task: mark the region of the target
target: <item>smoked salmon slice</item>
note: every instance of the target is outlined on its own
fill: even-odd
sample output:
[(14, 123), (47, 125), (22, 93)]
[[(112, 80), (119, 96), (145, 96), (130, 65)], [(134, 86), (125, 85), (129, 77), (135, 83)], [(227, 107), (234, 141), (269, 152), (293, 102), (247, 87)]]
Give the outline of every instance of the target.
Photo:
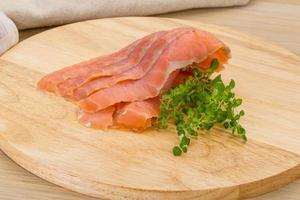
[(70, 96), (75, 88), (76, 88), (89, 81), (90, 80), (103, 76), (105, 77), (119, 74), (127, 70), (133, 66), (140, 62), (150, 45), (156, 40), (156, 38), (162, 34), (164, 33), (160, 32), (151, 37), (147, 37), (138, 44), (128, 56), (127, 58), (120, 61), (117, 61), (105, 67), (97, 67), (96, 65), (89, 67), (89, 69), (84, 71), (84, 73), (80, 73), (79, 76), (74, 77), (68, 79), (61, 83), (57, 85), (56, 93), (62, 96)]
[(156, 32), (142, 38), (113, 54), (99, 57), (70, 66), (57, 71), (43, 77), (38, 83), (38, 88), (57, 94), (72, 100), (78, 105), (81, 110), (78, 115), (79, 121), (86, 126), (98, 129), (115, 128), (126, 129), (136, 131), (141, 131), (151, 126), (153, 118), (159, 117), (160, 97), (162, 91), (173, 87), (183, 82), (191, 73), (182, 69), (190, 65), (197, 66), (203, 70), (207, 69), (213, 59), (218, 59), (220, 65), (218, 70), (220, 70), (230, 57), (230, 49), (213, 35), (207, 32), (190, 27), (181, 27), (172, 30)]
[(80, 63), (69, 66), (62, 69), (49, 74), (42, 78), (38, 83), (38, 88), (46, 90), (50, 92), (54, 92), (59, 84), (71, 78), (75, 78), (83, 75), (88, 73), (94, 69), (105, 68), (109, 69), (110, 76), (120, 71), (111, 65), (117, 65), (120, 63), (126, 63), (130, 54), (132, 53), (137, 46), (145, 44), (145, 40), (148, 40), (155, 37), (157, 34), (161, 34), (161, 32), (156, 32), (142, 38), (123, 48), (117, 52), (109, 55), (96, 57), (90, 60), (84, 61)]
[(143, 101), (139, 101), (128, 103), (124, 105), (119, 109), (116, 112), (114, 116), (114, 123), (116, 128), (127, 129), (135, 131), (142, 131), (151, 126), (151, 120), (159, 116), (160, 104), (159, 97), (155, 97), (157, 98), (148, 99)]
[[(200, 63), (206, 60), (211, 55), (221, 49), (221, 51), (224, 55), (224, 57), (229, 57), (229, 52), (227, 47), (219, 40), (218, 40), (212, 35), (206, 32), (198, 30), (193, 30), (176, 39), (176, 41), (160, 54), (160, 55), (155, 61), (148, 73), (140, 79), (132, 81), (124, 81), (107, 88), (97, 91), (86, 98), (79, 101), (78, 104), (81, 109), (87, 112), (95, 112), (120, 102), (125, 102), (140, 101), (158, 96), (166, 81), (171, 73), (188, 65), (194, 62)], [(206, 66), (198, 65), (203, 68), (207, 68)]]
[(115, 108), (114, 106), (110, 106), (110, 107), (104, 109), (100, 111), (93, 113), (87, 113), (83, 111), (79, 111), (78, 118), (78, 119), (83, 125), (87, 127), (91, 127), (97, 129), (106, 129), (111, 126), (113, 125), (113, 114), (115, 110)]
[[(122, 129), (127, 129), (140, 132), (151, 126), (152, 119), (159, 116), (159, 111), (160, 105), (159, 97), (154, 98), (141, 101), (137, 101), (129, 103), (122, 103), (115, 106), (111, 106), (109, 107), (94, 113), (89, 113), (81, 111), (78, 117), (81, 123), (88, 127), (92, 127), (96, 129), (105, 129), (111, 127)], [(185, 72), (181, 72), (177, 70), (172, 73), (164, 87), (164, 89), (168, 89), (172, 87), (176, 86), (184, 81), (190, 74)], [(114, 111), (115, 111), (113, 122), (112, 120)]]
[(171, 44), (175, 42), (177, 38), (178, 38), (189, 31), (187, 28), (182, 30), (176, 29), (177, 30), (167, 32), (167, 33), (162, 35), (149, 47), (147, 51), (144, 55), (140, 63), (136, 64), (131, 68), (124, 72), (110, 77), (102, 77), (92, 80), (77, 88), (74, 92), (71, 97), (72, 99), (79, 100), (85, 98), (91, 94), (101, 89), (109, 87), (119, 82), (127, 80), (134, 80), (139, 79), (145, 75), (151, 68), (151, 67), (163, 51), (168, 48)]

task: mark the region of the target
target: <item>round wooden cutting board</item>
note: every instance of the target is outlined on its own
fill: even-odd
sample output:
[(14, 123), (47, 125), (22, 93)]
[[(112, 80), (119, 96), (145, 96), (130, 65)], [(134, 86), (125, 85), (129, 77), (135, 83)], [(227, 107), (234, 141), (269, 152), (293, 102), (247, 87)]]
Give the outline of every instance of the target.
[[(278, 188), (300, 177), (300, 59), (288, 51), (255, 38), (221, 27), (204, 24), (194, 21), (184, 21), (162, 18), (134, 18), (103, 19), (78, 23), (60, 27), (41, 33), (22, 42), (2, 56), (0, 62), (0, 147), (6, 154), (23, 167), (35, 174), (49, 181), (78, 192), (107, 199), (236, 199), (252, 197)], [(188, 153), (181, 157), (174, 157), (171, 152), (172, 147), (179, 141), (173, 129), (159, 132), (150, 130), (140, 134), (115, 130), (102, 131), (85, 128), (76, 121), (76, 106), (60, 97), (36, 90), (36, 83), (44, 75), (65, 66), (98, 56), (113, 52), (139, 38), (154, 31), (163, 30), (186, 25), (210, 31), (230, 46), (233, 58), (222, 73), (225, 80), (235, 79), (237, 95), (244, 99), (243, 108), (247, 113), (242, 122), (248, 131), (249, 141), (245, 144), (219, 128), (214, 129), (209, 133), (204, 133), (196, 140), (192, 140)]]

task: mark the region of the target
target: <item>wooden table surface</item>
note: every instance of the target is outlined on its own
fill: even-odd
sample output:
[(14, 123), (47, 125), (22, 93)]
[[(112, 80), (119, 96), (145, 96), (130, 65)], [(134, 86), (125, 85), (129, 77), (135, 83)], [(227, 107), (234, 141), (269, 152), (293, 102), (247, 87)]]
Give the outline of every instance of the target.
[[(220, 25), (244, 32), (267, 40), (272, 43), (277, 44), (286, 48), (300, 56), (300, 0), (253, 0), (248, 6), (242, 7), (211, 9), (199, 9), (180, 12), (161, 15), (160, 16), (182, 19), (197, 20), (207, 23)], [(55, 200), (90, 200), (95, 198), (88, 197), (65, 189), (43, 180), (20, 167), (12, 161), (0, 151), (0, 199), (3, 200)], [(255, 200), (300, 200), (300, 179), (285, 187), (273, 192), (255, 198)], [(47, 28), (22, 31), (20, 35), (21, 40), (47, 29)]]

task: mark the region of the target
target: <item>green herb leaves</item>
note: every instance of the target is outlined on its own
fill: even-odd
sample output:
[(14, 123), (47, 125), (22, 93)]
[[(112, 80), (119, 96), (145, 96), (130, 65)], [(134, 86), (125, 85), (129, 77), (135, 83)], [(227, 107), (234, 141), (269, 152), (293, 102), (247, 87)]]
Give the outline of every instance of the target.
[(162, 95), (160, 109), (161, 114), (158, 123), (161, 128), (168, 128), (168, 122), (172, 122), (176, 124), (177, 133), (180, 140), (179, 144), (173, 148), (173, 153), (175, 156), (179, 156), (186, 152), (190, 143), (190, 138), (198, 136), (198, 130), (209, 130), (216, 124), (221, 124), (226, 129), (231, 129), (232, 134), (246, 140), (246, 131), (239, 123), (240, 118), (246, 113), (242, 110), (236, 114), (236, 108), (242, 104), (242, 99), (235, 98), (235, 94), (231, 91), (235, 87), (235, 83), (232, 79), (229, 84), (225, 85), (221, 78), (221, 74), (213, 79), (210, 78), (211, 74), (218, 68), (219, 64), (218, 60), (214, 59), (211, 63), (210, 68), (205, 71), (201, 71), (198, 67), (192, 68), (193, 76), (189, 77), (185, 82), (172, 89), (168, 90), (165, 94)]

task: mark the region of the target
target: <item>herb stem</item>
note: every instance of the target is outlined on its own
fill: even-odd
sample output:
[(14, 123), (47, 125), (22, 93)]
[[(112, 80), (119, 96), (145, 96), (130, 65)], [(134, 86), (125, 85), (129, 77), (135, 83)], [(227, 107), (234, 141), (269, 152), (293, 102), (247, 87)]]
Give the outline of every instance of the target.
[(221, 78), (221, 74), (213, 79), (211, 78), (211, 74), (216, 70), (219, 64), (218, 59), (212, 60), (210, 68), (204, 71), (193, 65), (187, 66), (192, 68), (193, 76), (189, 77), (186, 81), (174, 88), (168, 90), (162, 95), (160, 108), (161, 114), (158, 120), (158, 125), (163, 128), (167, 128), (169, 122), (173, 122), (176, 126), (177, 133), (180, 141), (178, 145), (173, 148), (173, 153), (175, 156), (179, 156), (187, 152), (187, 149), (190, 143), (190, 138), (197, 137), (200, 130), (209, 130), (218, 123), (226, 129), (231, 129), (234, 136), (240, 137), (246, 141), (246, 130), (239, 124), (240, 118), (246, 113), (242, 110), (237, 114), (236, 108), (242, 104), (242, 99), (235, 99), (235, 94), (232, 90), (236, 84), (232, 79), (229, 84), (225, 85)]

